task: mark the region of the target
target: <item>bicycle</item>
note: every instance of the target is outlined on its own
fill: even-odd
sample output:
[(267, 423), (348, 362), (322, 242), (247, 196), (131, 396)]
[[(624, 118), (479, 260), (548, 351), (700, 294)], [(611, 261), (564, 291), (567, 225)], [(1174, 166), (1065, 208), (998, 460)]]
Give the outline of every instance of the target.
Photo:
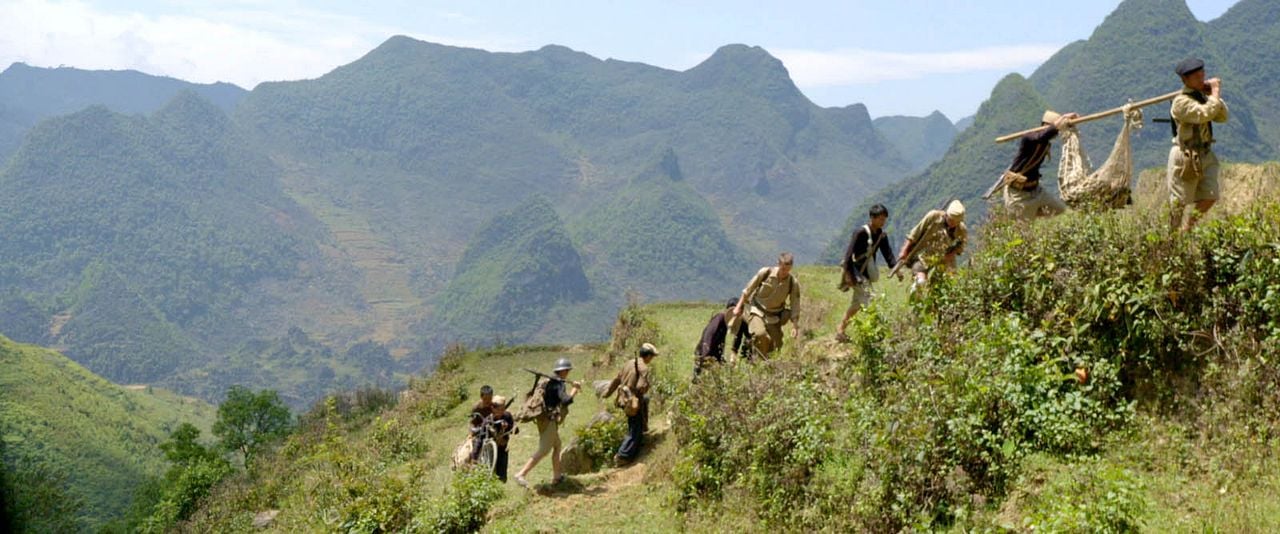
[(475, 436), (480, 442), (480, 448), (478, 453), (473, 455), (473, 463), (496, 475), (496, 468), (498, 453), (497, 440), (511, 434), (515, 431), (514, 427), (504, 432), (499, 430), (492, 415), (486, 415), (483, 420)]

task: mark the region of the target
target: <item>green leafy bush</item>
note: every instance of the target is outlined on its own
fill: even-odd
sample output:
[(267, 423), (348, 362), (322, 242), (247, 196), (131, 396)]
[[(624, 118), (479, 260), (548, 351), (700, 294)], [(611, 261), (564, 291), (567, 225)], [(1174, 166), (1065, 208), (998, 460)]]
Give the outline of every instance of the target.
[(577, 446), (580, 454), (590, 462), (592, 471), (598, 469), (608, 464), (620, 446), (627, 433), (627, 422), (625, 418), (616, 414), (608, 420), (578, 427), (574, 432), (574, 442)]
[(445, 534), (464, 534), (477, 531), (484, 525), (489, 508), (502, 494), (502, 488), (497, 479), (490, 473), (476, 469), (466, 469), (457, 473), (449, 489), (440, 499), (430, 503), (430, 509), (420, 512), (415, 518), (411, 529), (418, 532), (427, 532)]

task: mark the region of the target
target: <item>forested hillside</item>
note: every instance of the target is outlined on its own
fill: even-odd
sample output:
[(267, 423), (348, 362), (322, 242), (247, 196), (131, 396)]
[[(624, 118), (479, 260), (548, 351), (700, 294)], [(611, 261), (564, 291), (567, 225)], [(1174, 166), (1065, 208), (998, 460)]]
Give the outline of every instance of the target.
[[(34, 119), (93, 99), (81, 89), (103, 81), (97, 105), (32, 126), (0, 175), (0, 223), (7, 233), (0, 250), (4, 311), (18, 339), (52, 345), (114, 381), (164, 384), (214, 400), (230, 383), (276, 387), (293, 406), (301, 407), (327, 388), (352, 386), (427, 365), (449, 341), (599, 340), (628, 292), (641, 299), (720, 296), (738, 284), (749, 257), (768, 262), (782, 248), (812, 259), (829, 234), (829, 220), (845, 211), (850, 195), (877, 189), (904, 173), (909, 163), (875, 128), (864, 106), (820, 109), (801, 94), (780, 62), (762, 49), (731, 44), (685, 73), (593, 57), (558, 46), (520, 54), (492, 53), (395, 37), (357, 61), (314, 80), (263, 84), (242, 98), (220, 86), (180, 93), (148, 115), (138, 115), (169, 86), (154, 80), (15, 66), (4, 75), (16, 98), (8, 106)], [(537, 212), (564, 222), (502, 229), (521, 202), (534, 196), (545, 199)], [(537, 300), (544, 313), (513, 312), (512, 303)], [(548, 265), (563, 266), (581, 275), (543, 278)], [(536, 235), (499, 237), (495, 232), (533, 230)], [(527, 246), (496, 248), (528, 238)]]
[(66, 532), (91, 530), (123, 514), (130, 506), (136, 489), (150, 478), (159, 476), (166, 467), (163, 452), (156, 446), (182, 423), (191, 423), (207, 432), (214, 419), (213, 407), (199, 400), (144, 386), (128, 387), (111, 384), (58, 353), (38, 346), (18, 344), (0, 335), (0, 447), (3, 464), (3, 499), (22, 521), (21, 526), (33, 532)]

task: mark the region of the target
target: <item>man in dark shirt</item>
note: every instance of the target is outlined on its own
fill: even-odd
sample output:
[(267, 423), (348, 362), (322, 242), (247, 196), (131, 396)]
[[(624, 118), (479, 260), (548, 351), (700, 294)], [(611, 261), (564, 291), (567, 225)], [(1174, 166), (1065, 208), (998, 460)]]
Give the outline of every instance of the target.
[(869, 222), (854, 232), (841, 260), (843, 282), (839, 285), (841, 289), (852, 289), (851, 302), (842, 321), (837, 330), (836, 339), (841, 342), (849, 341), (846, 332), (847, 324), (860, 309), (870, 303), (871, 295), (871, 284), (878, 280), (878, 270), (875, 264), (875, 252), (880, 252), (888, 267), (893, 268), (896, 264), (887, 233), (883, 229), (888, 217), (888, 209), (881, 204), (876, 204), (869, 210)]
[(472, 444), (471, 461), (476, 461), (479, 457), (482, 442), (480, 433), (485, 418), (489, 416), (492, 412), (494, 392), (491, 386), (487, 385), (483, 385), (480, 390), (480, 400), (473, 406), (470, 418), (470, 434), (472, 437)]
[(1015, 217), (1021, 219), (1030, 219), (1038, 215), (1043, 208), (1050, 215), (1056, 215), (1066, 211), (1066, 205), (1055, 195), (1046, 191), (1040, 184), (1041, 174), (1040, 167), (1049, 158), (1051, 141), (1070, 120), (1079, 117), (1075, 112), (1062, 115), (1048, 109), (1042, 117), (1042, 126), (1048, 127), (1022, 135), (1018, 150), (1011, 165), (1005, 172), (1005, 207)]
[(728, 300), (725, 309), (713, 315), (704, 329), (701, 339), (695, 350), (694, 379), (698, 377), (704, 368), (712, 363), (724, 363), (723, 355), (726, 337), (729, 330), (728, 323), (732, 310), (737, 304), (738, 300), (736, 297)]

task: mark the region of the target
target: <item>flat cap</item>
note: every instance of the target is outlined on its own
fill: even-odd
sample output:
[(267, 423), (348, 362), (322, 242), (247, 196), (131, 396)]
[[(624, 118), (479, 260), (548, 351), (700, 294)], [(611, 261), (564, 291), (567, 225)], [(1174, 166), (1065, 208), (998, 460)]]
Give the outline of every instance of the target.
[(655, 356), (659, 355), (659, 353), (655, 346), (650, 343), (643, 343), (639, 350), (639, 355), (643, 357), (648, 356)]
[(1185, 76), (1204, 68), (1204, 64), (1203, 60), (1196, 58), (1186, 58), (1176, 64), (1175, 71), (1179, 76)]

